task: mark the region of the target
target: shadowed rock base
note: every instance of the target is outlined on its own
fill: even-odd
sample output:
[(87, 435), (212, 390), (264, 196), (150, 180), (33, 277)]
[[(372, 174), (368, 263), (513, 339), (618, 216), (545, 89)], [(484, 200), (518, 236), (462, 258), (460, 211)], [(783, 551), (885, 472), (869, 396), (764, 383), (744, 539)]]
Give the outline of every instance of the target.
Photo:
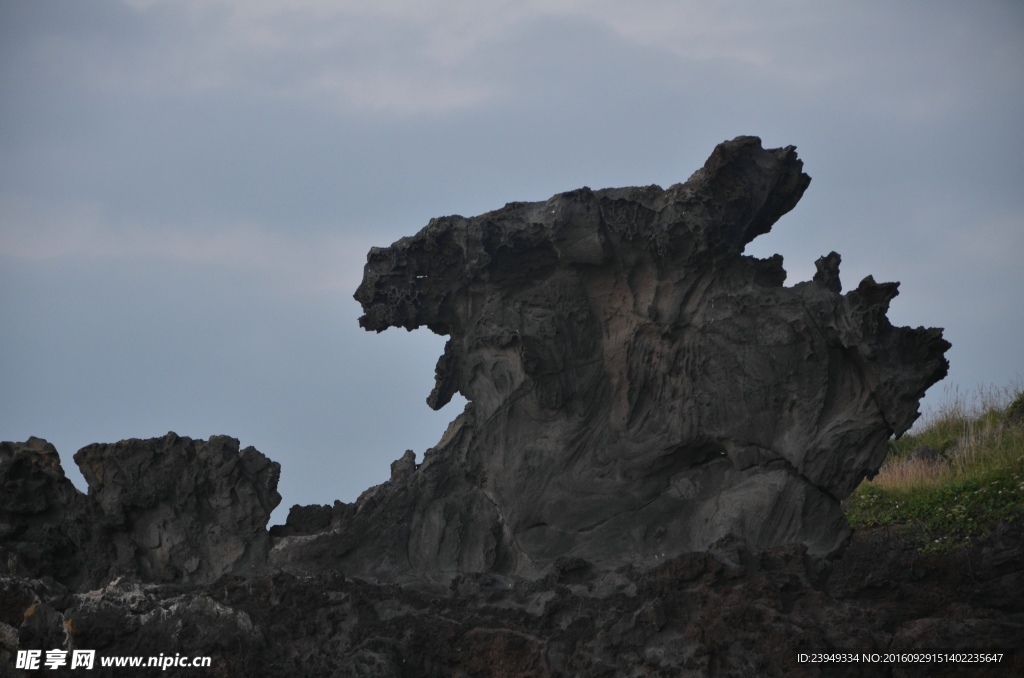
[[(72, 593), (52, 580), (0, 577), (0, 675), (42, 676), (43, 671), (9, 672), (17, 649), (92, 648), (101, 656), (211, 656), (211, 669), (170, 669), (161, 676), (265, 677), (498, 678), (559, 676), (614, 677), (883, 676), (1020, 676), (1024, 670), (1022, 611), (1024, 607), (1024, 556), (1019, 525), (1007, 526), (966, 553), (922, 556), (898, 532), (882, 530), (856, 534), (826, 585), (816, 576), (802, 545), (788, 545), (755, 554), (738, 545), (725, 545), (716, 553), (683, 553), (643, 572), (631, 567), (599, 572), (577, 561), (562, 561), (542, 580), (486, 573), (458, 574), (445, 586), (378, 585), (333, 572), (304, 577), (279, 572), (245, 578), (227, 575), (214, 584), (188, 587), (116, 581), (92, 592)], [(1006, 655), (1001, 663), (800, 663), (799, 653), (887, 653), (958, 652), (981, 649)], [(121, 676), (127, 669), (97, 669), (87, 675)]]

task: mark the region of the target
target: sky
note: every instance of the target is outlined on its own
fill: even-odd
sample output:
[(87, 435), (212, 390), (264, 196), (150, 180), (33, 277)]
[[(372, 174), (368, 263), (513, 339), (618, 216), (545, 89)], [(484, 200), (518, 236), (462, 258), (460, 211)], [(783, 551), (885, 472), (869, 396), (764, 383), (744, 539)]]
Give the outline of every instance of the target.
[(784, 255), (789, 285), (811, 278), (817, 257), (839, 251), (844, 288), (852, 290), (864, 276), (903, 283), (888, 315), (895, 325), (945, 327), (951, 374), (924, 399), (927, 411), (955, 392), (1024, 382), (1024, 184), (1024, 4), (1013, 1), (694, 1), (278, 0), (0, 0), (0, 440), (46, 439), (56, 445), (71, 480), (85, 488), (70, 457), (84, 445), (135, 437), (232, 435), (282, 464), (280, 524), (291, 505), (348, 501), (388, 478), (390, 463), (411, 448), (421, 458), (465, 405), (459, 398), (437, 413), (425, 405), (444, 340), (424, 329), (369, 333), (358, 328), (359, 306), (353, 299), (368, 249), (414, 234), (434, 216), (480, 214), (513, 201), (537, 201), (569, 189), (681, 183), (700, 167), (717, 143), (741, 135), (759, 135), (766, 147), (795, 145), (813, 180), (800, 205), (746, 249), (755, 256)]

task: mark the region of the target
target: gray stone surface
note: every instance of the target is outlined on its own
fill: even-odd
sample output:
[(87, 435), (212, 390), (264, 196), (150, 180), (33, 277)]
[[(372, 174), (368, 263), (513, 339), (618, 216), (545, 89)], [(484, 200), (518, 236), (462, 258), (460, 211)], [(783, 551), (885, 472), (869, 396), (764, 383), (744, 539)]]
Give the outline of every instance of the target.
[(223, 574), (263, 565), (269, 545), (267, 521), (281, 499), (276, 489), (281, 467), (251, 446), (240, 451), (238, 439), (217, 435), (204, 442), (168, 433), (164, 438), (89, 445), (74, 455), (89, 486), (89, 497), (99, 507), (100, 523), (116, 553), (115, 573), (132, 575), (134, 567), (143, 581), (210, 582)]
[(764, 151), (758, 138), (743, 137), (718, 145), (706, 164), (683, 185), (565, 192), (541, 203), (514, 203), (475, 218), (443, 217), (388, 248), (372, 248), (356, 298), (365, 310), (359, 324), (369, 330), (425, 327), (449, 337), (427, 403), (439, 409), (458, 391), (470, 402), (414, 472), (405, 456), (389, 482), (364, 494), (354, 505), (333, 507), (330, 530), (275, 550), (275, 563), (300, 570), (326, 560), (375, 577), (410, 571), (541, 573), (558, 557), (580, 557), (607, 568), (627, 563), (651, 565), (668, 556), (703, 549), (731, 534), (757, 549), (798, 541), (817, 557), (837, 553), (850, 534), (838, 502), (881, 466), (889, 437), (910, 427), (925, 390), (947, 373), (946, 343), (938, 329), (893, 328), (885, 316), (899, 283), (877, 283), (870, 277), (842, 295), (837, 253), (819, 258), (815, 279), (786, 288), (781, 256), (763, 260), (742, 255), (745, 246), (796, 205), (810, 181), (792, 147)]

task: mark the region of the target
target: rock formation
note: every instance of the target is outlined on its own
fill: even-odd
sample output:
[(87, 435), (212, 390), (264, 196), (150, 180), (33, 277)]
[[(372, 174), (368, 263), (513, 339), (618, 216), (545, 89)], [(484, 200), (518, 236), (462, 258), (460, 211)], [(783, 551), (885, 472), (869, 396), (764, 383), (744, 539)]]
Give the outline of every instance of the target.
[(89, 486), (89, 495), (83, 495), (66, 479), (55, 448), (47, 442), (34, 437), (25, 443), (0, 443), (0, 479), (4, 491), (0, 503), (0, 557), (8, 573), (27, 576), (46, 575), (73, 587), (94, 586), (118, 577), (151, 582), (205, 583), (264, 564), (269, 546), (267, 521), (281, 499), (276, 489), (281, 467), (251, 447), (239, 451), (239, 440), (217, 435), (204, 442), (169, 434), (161, 439), (124, 441), (114, 444), (94, 444), (81, 449), (74, 457)]
[(25, 576), (47, 576), (75, 585), (88, 578), (83, 571), (85, 562), (105, 562), (105, 553), (85, 554), (90, 547), (102, 549), (93, 543), (92, 533), (95, 516), (87, 499), (66, 477), (56, 448), (44, 440), (34, 437), (23, 443), (0, 442), (0, 573)]
[[(892, 327), (885, 314), (899, 284), (864, 279), (854, 291), (841, 295), (838, 253), (820, 258), (814, 280), (785, 288), (781, 256), (760, 260), (742, 254), (745, 246), (796, 205), (810, 181), (792, 147), (764, 151), (758, 138), (744, 137), (718, 145), (706, 164), (682, 185), (592, 191), (586, 187), (537, 203), (515, 203), (471, 219), (456, 216), (434, 219), (419, 234), (371, 251), (356, 298), (366, 312), (359, 322), (367, 330), (425, 327), (449, 337), (427, 402), (436, 410), (459, 391), (470, 403), (418, 467), (406, 457), (388, 484), (373, 489), (352, 506), (309, 508), (289, 519), (290, 534), (323, 532), (276, 562), (300, 570), (312, 561), (340, 562), (347, 569), (377, 576), (412, 571), (543, 573), (558, 558), (579, 557), (606, 568), (628, 563), (648, 566), (679, 553), (701, 551), (729, 535), (759, 549), (797, 541), (817, 557), (835, 554), (850, 536), (839, 502), (865, 477), (874, 475), (886, 455), (888, 438), (909, 429), (924, 391), (947, 373), (941, 330)], [(320, 529), (301, 525), (318, 510)]]
[[(371, 252), (358, 296), (367, 330), (426, 327), (449, 337), (428, 403), (439, 409), (458, 391), (470, 402), (419, 466), (411, 450), (392, 464), (391, 478), (350, 504), (293, 507), (285, 526), (265, 527), (277, 502), (278, 464), (226, 435), (203, 441), (176, 436), (88, 446), (74, 456), (90, 487), (85, 496), (66, 480), (56, 449), (41, 439), (0, 444), (0, 676), (40, 673), (12, 669), (18, 651), (93, 649), (101, 657), (211, 657), (210, 676), (618, 676), (877, 675), (893, 664), (800, 665), (796, 653), (998, 650), (1007, 658), (985, 675), (1020, 675), (1024, 580), (1021, 521), (1004, 524), (961, 555), (923, 555), (896, 530), (850, 533), (838, 502), (881, 465), (889, 436), (909, 428), (924, 390), (947, 372), (940, 330), (892, 327), (885, 314), (898, 285), (866, 279), (844, 296), (835, 252), (819, 259), (815, 279), (785, 288), (781, 258), (743, 257), (744, 246), (794, 206), (810, 182), (792, 148), (765, 150), (749, 136), (722, 144), (688, 182), (668, 188), (581, 189), (535, 204), (514, 203), (480, 217), (435, 219), (417, 235)], [(898, 664), (896, 675), (978, 675), (976, 664)], [(172, 667), (161, 675), (195, 676), (208, 670)], [(128, 675), (97, 664), (94, 675)]]

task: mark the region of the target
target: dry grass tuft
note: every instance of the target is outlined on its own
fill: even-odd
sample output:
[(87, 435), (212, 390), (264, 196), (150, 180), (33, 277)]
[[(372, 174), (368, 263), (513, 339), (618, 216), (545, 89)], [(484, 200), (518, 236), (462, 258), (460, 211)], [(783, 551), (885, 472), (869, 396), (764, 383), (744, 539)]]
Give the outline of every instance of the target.
[[(985, 475), (997, 469), (1015, 465), (1024, 455), (1024, 422), (1017, 417), (1017, 412), (1024, 409), (1024, 389), (1017, 385), (1003, 388), (981, 387), (972, 398), (965, 397), (958, 388), (947, 389), (945, 402), (937, 409), (925, 414), (907, 435), (891, 442), (889, 456), (872, 482), (887, 489), (909, 490), (918, 487), (938, 486), (960, 479)], [(922, 458), (918, 451), (925, 447), (937, 452), (939, 457), (932, 459)]]
[(943, 460), (929, 460), (918, 458), (909, 458), (887, 461), (881, 468), (877, 476), (871, 481), (881, 487), (896, 489), (903, 489), (915, 486), (936, 486), (941, 485), (949, 481), (954, 472), (949, 463)]
[(1024, 389), (1018, 387), (979, 389), (973, 398), (966, 398), (957, 389), (947, 390), (945, 404), (922, 418), (906, 436), (890, 442), (890, 454), (873, 480), (861, 484), (843, 504), (851, 524), (855, 527), (882, 525), (904, 525), (917, 531), (924, 550), (944, 550), (962, 547), (993, 529), (999, 522), (1024, 520)]

